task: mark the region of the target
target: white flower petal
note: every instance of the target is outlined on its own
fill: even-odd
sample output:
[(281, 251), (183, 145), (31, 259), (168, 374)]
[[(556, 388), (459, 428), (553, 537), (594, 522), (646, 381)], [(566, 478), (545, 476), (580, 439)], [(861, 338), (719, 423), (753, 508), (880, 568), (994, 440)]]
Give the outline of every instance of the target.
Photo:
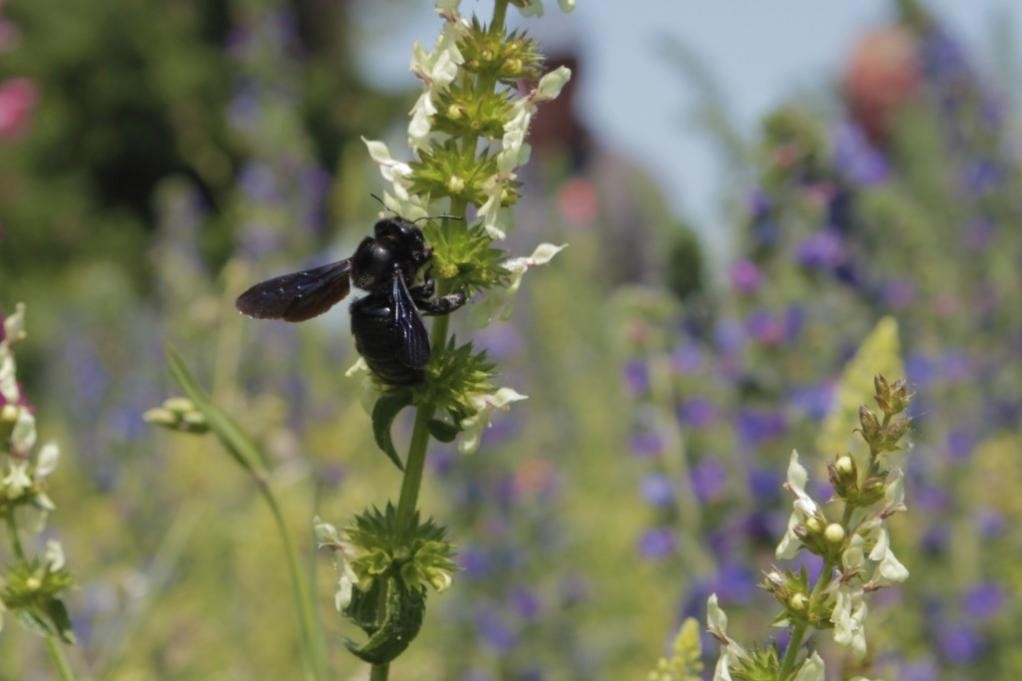
[(25, 329), (25, 305), (22, 303), (17, 303), (13, 314), (4, 318), (5, 343), (14, 343), (24, 339), (27, 335)]
[(38, 480), (45, 478), (52, 474), (56, 470), (59, 460), (60, 454), (59, 449), (55, 443), (46, 443), (40, 450), (38, 454), (35, 470), (35, 478)]
[(16, 370), (16, 365), (13, 356), (10, 351), (7, 341), (0, 343), (0, 394), (7, 403), (14, 404), (20, 401), (20, 390), (17, 383)]
[(570, 69), (564, 65), (554, 70), (545, 74), (542, 77), (530, 97), (535, 102), (549, 101), (557, 98), (563, 88), (571, 78), (572, 73)]
[(26, 455), (35, 445), (36, 441), (36, 429), (34, 417), (27, 408), (21, 407), (11, 435), (11, 443), (15, 451)]
[(317, 542), (318, 548), (337, 547), (341, 544), (341, 538), (335, 526), (322, 520), (317, 516), (313, 519), (314, 525), (314, 532)]
[(825, 681), (825, 666), (824, 662), (816, 652), (813, 652), (812, 656), (805, 661), (793, 681)]
[(49, 540), (46, 544), (44, 555), (44, 560), (50, 572), (56, 572), (62, 569), (66, 564), (66, 558), (61, 544), (57, 541), (53, 540)]

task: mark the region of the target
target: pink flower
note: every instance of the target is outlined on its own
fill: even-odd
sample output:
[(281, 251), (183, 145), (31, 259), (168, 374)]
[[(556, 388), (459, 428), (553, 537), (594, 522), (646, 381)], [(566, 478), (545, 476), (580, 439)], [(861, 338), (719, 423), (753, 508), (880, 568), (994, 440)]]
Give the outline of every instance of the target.
[(38, 99), (38, 91), (33, 81), (25, 78), (13, 78), (0, 83), (0, 139), (16, 137), (24, 131), (28, 123), (29, 116)]
[(752, 262), (748, 260), (740, 260), (732, 265), (729, 271), (729, 276), (731, 287), (737, 292), (741, 294), (750, 294), (758, 290), (762, 282), (762, 276), (758, 267)]

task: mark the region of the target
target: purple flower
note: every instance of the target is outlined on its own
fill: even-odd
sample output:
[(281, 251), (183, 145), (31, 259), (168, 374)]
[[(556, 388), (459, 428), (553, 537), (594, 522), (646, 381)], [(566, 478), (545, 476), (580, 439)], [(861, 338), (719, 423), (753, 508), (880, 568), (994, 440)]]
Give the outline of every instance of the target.
[(762, 189), (756, 189), (751, 194), (748, 201), (748, 208), (753, 219), (761, 219), (767, 216), (771, 208), (771, 200)]
[(661, 560), (669, 556), (675, 551), (677, 542), (674, 529), (670, 527), (658, 527), (647, 530), (638, 541), (638, 550), (643, 557), (650, 560)]
[(624, 375), (625, 385), (628, 392), (632, 397), (637, 397), (646, 393), (649, 387), (649, 375), (647, 365), (641, 360), (631, 360), (626, 365), (624, 369)]
[(525, 586), (519, 585), (512, 588), (508, 597), (508, 600), (511, 610), (524, 620), (533, 620), (537, 618), (541, 611), (542, 605), (541, 601), (534, 591)]
[(783, 435), (787, 429), (786, 419), (781, 411), (767, 409), (754, 409), (749, 408), (740, 410), (737, 416), (737, 427), (740, 439), (743, 444), (750, 446), (757, 446), (765, 442)]
[(658, 433), (654, 431), (641, 431), (632, 435), (630, 441), (630, 448), (633, 454), (641, 458), (652, 458), (658, 456), (664, 452), (664, 444), (662, 436)]
[(812, 269), (834, 269), (846, 261), (846, 252), (842, 238), (837, 232), (830, 230), (824, 230), (815, 233), (805, 238), (797, 244), (795, 254), (796, 261), (804, 267)]
[(937, 486), (928, 483), (924, 481), (920, 481), (916, 486), (912, 493), (912, 497), (918, 507), (929, 513), (936, 513), (945, 510), (950, 506), (951, 500), (949, 493), (945, 490)]
[(757, 592), (757, 575), (752, 569), (740, 562), (728, 562), (720, 567), (715, 577), (713, 590), (718, 593), (721, 599), (729, 602), (746, 603), (750, 601)]
[(700, 398), (693, 398), (682, 403), (678, 409), (678, 419), (681, 424), (698, 429), (709, 427), (717, 422), (719, 415), (717, 408), (707, 400)]
[(509, 652), (517, 645), (518, 637), (512, 629), (501, 617), (497, 611), (489, 608), (481, 608), (476, 612), (475, 621), (476, 629), (483, 642), (497, 652), (504, 654)]
[(784, 341), (790, 344), (795, 343), (805, 325), (808, 315), (805, 307), (798, 304), (791, 304), (786, 311), (784, 321)]
[(834, 161), (839, 171), (855, 184), (867, 187), (881, 184), (887, 181), (889, 174), (889, 166), (885, 157), (871, 145), (861, 129), (853, 123), (845, 122), (839, 126), (834, 134)]
[(789, 398), (790, 403), (807, 417), (815, 421), (822, 421), (830, 411), (834, 395), (834, 383), (828, 382), (815, 386), (810, 386), (794, 390)]
[(946, 553), (949, 542), (949, 532), (945, 525), (938, 523), (934, 523), (927, 528), (922, 537), (920, 543), (921, 549), (926, 553), (932, 555), (941, 555)]
[(724, 490), (727, 478), (727, 471), (723, 464), (715, 459), (705, 459), (697, 464), (691, 471), (691, 481), (695, 494), (701, 503), (706, 503), (717, 499)]
[(994, 583), (984, 583), (972, 587), (962, 596), (962, 610), (971, 617), (981, 621), (986, 621), (996, 616), (1004, 606), (1006, 599), (1006, 594), (1000, 586)]
[(481, 549), (470, 546), (465, 546), (460, 549), (457, 556), (457, 562), (461, 573), (470, 579), (479, 579), (485, 577), (490, 571), (492, 567), (492, 562), (488, 553)]
[(780, 471), (769, 468), (752, 468), (748, 474), (747, 484), (750, 492), (756, 501), (762, 503), (767, 503), (777, 499), (780, 495), (783, 477)]
[(905, 279), (897, 279), (886, 282), (883, 288), (883, 297), (886, 305), (893, 310), (902, 310), (907, 308), (912, 305), (915, 300), (915, 286), (912, 281)]
[(922, 387), (931, 383), (938, 375), (937, 363), (932, 358), (920, 353), (913, 353), (906, 358), (905, 365), (905, 369), (909, 383)]
[(952, 663), (962, 665), (971, 663), (978, 659), (983, 653), (984, 643), (979, 633), (969, 626), (961, 622), (945, 623), (938, 632), (939, 649), (945, 658)]
[(762, 275), (758, 266), (754, 263), (746, 259), (742, 259), (732, 265), (729, 270), (729, 276), (731, 287), (738, 293), (747, 295), (753, 293), (759, 289), (762, 283)]
[(268, 164), (263, 162), (249, 162), (244, 165), (238, 177), (239, 186), (248, 198), (259, 201), (272, 202), (280, 200), (280, 191), (277, 178), (272, 167)]
[(948, 433), (947, 440), (948, 453), (953, 461), (961, 462), (966, 460), (970, 457), (978, 439), (976, 433), (970, 429), (962, 428), (955, 428)]
[(749, 336), (761, 343), (767, 345), (776, 345), (781, 343), (785, 336), (784, 324), (775, 316), (767, 310), (759, 309), (751, 311), (745, 321), (745, 329)]
[(715, 328), (714, 333), (716, 346), (724, 354), (738, 351), (741, 347), (745, 338), (745, 334), (742, 325), (738, 320), (732, 319), (722, 319)]
[(1002, 514), (993, 509), (986, 508), (977, 511), (974, 522), (977, 530), (984, 539), (993, 539), (1002, 535), (1006, 528), (1006, 523)]
[(703, 361), (703, 352), (694, 342), (683, 342), (673, 352), (671, 358), (672, 367), (676, 373), (683, 375), (690, 374), (698, 370)]
[(642, 480), (641, 487), (641, 492), (642, 496), (646, 502), (654, 506), (667, 506), (673, 503), (675, 498), (675, 490), (673, 482), (665, 475), (657, 473), (649, 475)]

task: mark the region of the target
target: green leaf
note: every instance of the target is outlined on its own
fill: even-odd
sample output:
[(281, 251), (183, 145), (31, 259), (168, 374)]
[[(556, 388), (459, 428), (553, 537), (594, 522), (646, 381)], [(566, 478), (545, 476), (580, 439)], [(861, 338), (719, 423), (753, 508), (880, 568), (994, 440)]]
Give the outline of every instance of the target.
[(885, 317), (879, 321), (876, 327), (863, 341), (855, 355), (845, 367), (831, 410), (823, 424), (816, 444), (819, 451), (826, 456), (852, 453), (862, 469), (868, 453), (862, 439), (854, 435), (859, 425), (859, 405), (871, 403), (874, 390), (873, 380), (875, 375), (881, 374), (891, 380), (903, 377), (904, 373), (900, 357), (900, 346), (897, 322), (892, 317)]
[[(396, 578), (390, 577), (386, 579), (387, 591), (382, 621), (374, 631), (367, 642), (360, 645), (349, 638), (344, 644), (355, 655), (364, 661), (373, 664), (386, 664), (397, 658), (408, 646), (417, 635), (421, 627), (425, 611), (425, 592), (422, 588), (408, 589)], [(371, 597), (374, 592), (372, 588), (365, 598)], [(379, 600), (379, 591), (374, 594)], [(376, 580), (379, 584), (384, 580)]]
[(403, 465), (391, 439), (391, 430), (392, 424), (398, 413), (413, 402), (411, 396), (408, 392), (398, 392), (384, 395), (377, 400), (372, 413), (373, 430), (376, 442), (379, 447), (395, 465), (398, 469), (403, 471)]
[(209, 428), (236, 462), (249, 473), (262, 472), (264, 467), (263, 463), (264, 459), (258, 449), (233, 421), (223, 412), (213, 404), (197, 384), (179, 355), (172, 349), (168, 347), (166, 351), (171, 373), (194, 405), (204, 416)]
[(59, 599), (54, 598), (49, 600), (43, 605), (43, 609), (52, 625), (54, 632), (63, 643), (74, 645), (76, 641), (73, 632), (70, 618), (64, 603)]
[(461, 430), (458, 426), (436, 419), (430, 419), (427, 424), (429, 431), (433, 438), (442, 443), (448, 443), (453, 441)]

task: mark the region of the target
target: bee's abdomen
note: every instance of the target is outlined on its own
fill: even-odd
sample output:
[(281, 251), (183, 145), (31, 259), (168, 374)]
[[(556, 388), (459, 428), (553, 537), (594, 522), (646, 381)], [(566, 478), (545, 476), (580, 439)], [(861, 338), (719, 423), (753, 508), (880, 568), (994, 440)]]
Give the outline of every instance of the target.
[(392, 385), (411, 385), (423, 382), (424, 372), (421, 366), (411, 366), (403, 358), (407, 356), (406, 347), (407, 340), (401, 328), (394, 323), (387, 307), (375, 305), (371, 295), (358, 301), (351, 306), (351, 328), (357, 350), (377, 377), (385, 383)]

